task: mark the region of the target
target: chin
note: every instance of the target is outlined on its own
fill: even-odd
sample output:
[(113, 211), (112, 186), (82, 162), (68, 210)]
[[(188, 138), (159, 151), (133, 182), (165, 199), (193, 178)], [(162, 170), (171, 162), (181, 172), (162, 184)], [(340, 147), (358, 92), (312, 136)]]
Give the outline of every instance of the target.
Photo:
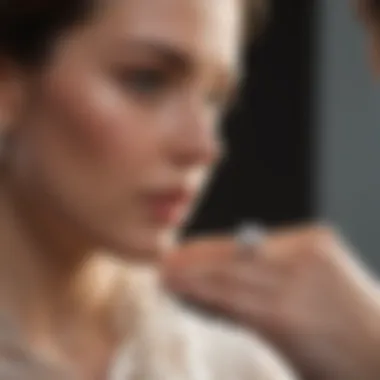
[(165, 254), (175, 247), (179, 230), (172, 229), (159, 229), (135, 228), (133, 229), (127, 229), (127, 232), (109, 234), (108, 238), (104, 239), (106, 247), (118, 258), (127, 261), (136, 263), (154, 264), (159, 262)]

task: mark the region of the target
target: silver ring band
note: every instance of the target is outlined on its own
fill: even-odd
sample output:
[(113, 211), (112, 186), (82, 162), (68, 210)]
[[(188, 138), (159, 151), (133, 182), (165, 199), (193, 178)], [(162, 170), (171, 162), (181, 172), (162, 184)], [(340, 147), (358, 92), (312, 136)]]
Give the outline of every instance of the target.
[(254, 252), (254, 248), (262, 244), (266, 236), (266, 232), (263, 226), (257, 223), (243, 223), (237, 230), (235, 236), (237, 247), (237, 254), (240, 256), (249, 256)]

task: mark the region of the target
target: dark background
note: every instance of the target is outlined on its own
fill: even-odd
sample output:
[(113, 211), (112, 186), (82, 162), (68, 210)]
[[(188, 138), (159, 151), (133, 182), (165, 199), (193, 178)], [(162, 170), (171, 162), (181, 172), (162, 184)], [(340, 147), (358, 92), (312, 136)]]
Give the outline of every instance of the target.
[(265, 30), (261, 37), (247, 49), (246, 60), (247, 77), (242, 88), (241, 99), (226, 121), (225, 134), (228, 144), (229, 158), (222, 164), (193, 224), (189, 228), (189, 234), (207, 231), (227, 230), (248, 219), (262, 222), (269, 226), (276, 226), (283, 223), (305, 221), (314, 215), (313, 194), (313, 154), (311, 142), (313, 131), (311, 108), (312, 99), (313, 41), (314, 6), (313, 1), (301, 0), (273, 1), (273, 8)]

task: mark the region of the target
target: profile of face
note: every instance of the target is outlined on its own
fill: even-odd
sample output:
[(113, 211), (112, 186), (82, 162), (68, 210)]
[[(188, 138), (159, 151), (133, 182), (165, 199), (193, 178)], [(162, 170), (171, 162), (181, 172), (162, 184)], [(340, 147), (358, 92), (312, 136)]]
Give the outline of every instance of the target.
[(15, 128), (13, 149), (11, 157), (18, 182), (47, 209), (104, 246), (120, 252), (135, 252), (142, 255), (160, 251), (173, 237), (186, 220), (204, 186), (210, 171), (218, 161), (221, 149), (219, 123), (235, 85), (239, 61), (240, 19), (242, 10), (238, 0), (107, 0), (92, 19), (67, 31), (54, 45), (45, 65), (23, 82), (22, 106), (11, 124)]

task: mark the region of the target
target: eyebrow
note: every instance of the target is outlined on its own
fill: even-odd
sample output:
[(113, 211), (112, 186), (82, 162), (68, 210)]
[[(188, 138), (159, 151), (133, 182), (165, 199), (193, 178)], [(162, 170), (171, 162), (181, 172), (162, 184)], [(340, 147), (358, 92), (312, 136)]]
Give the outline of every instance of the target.
[[(187, 73), (191, 71), (196, 65), (196, 59), (184, 49), (155, 40), (141, 39), (136, 38), (132, 39), (123, 40), (121, 44), (121, 48), (134, 51), (147, 52), (155, 55), (165, 62), (174, 69), (180, 72)], [(228, 70), (229, 75), (232, 87), (237, 83), (241, 83), (241, 76), (238, 70)], [(223, 77), (227, 77), (227, 75), (223, 75)]]
[[(121, 40), (120, 48), (129, 51), (137, 51), (143, 53), (148, 53), (153, 55), (170, 67), (171, 69), (177, 73), (186, 75), (190, 74), (195, 66), (196, 68), (196, 59), (184, 49), (179, 48), (175, 46), (152, 39), (146, 39), (133, 38)], [(243, 78), (239, 66), (235, 69), (221, 72), (216, 76), (217, 82), (225, 92), (229, 106), (233, 105), (239, 97), (239, 89)]]
[(137, 51), (142, 52), (146, 52), (150, 54), (153, 54), (158, 57), (174, 69), (178, 71), (186, 73), (191, 71), (195, 64), (193, 57), (185, 51), (167, 44), (157, 41), (155, 41), (140, 39), (123, 40), (121, 44), (121, 49)]

